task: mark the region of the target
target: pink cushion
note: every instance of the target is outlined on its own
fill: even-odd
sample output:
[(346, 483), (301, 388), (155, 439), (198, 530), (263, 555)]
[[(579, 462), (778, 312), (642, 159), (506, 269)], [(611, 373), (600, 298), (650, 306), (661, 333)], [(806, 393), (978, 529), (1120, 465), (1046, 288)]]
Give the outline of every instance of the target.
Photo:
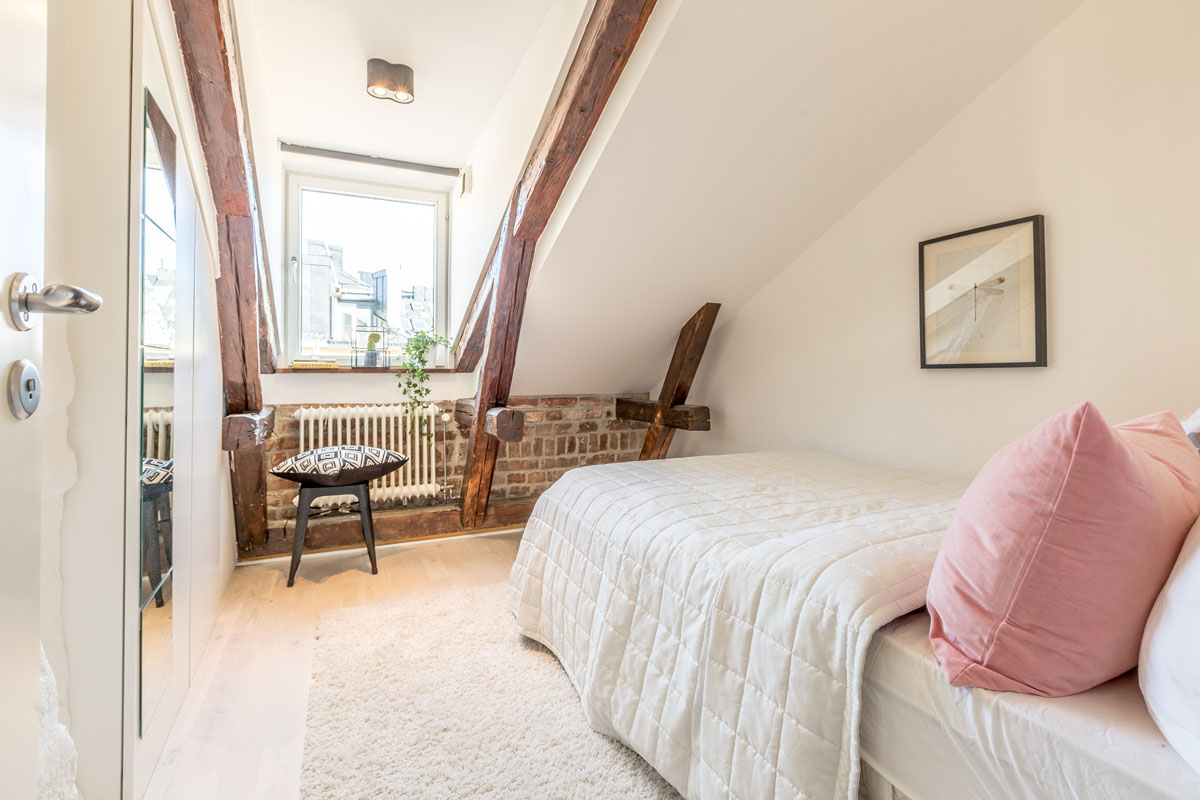
[(1056, 696), (1087, 690), (1136, 666), (1141, 635), (1155, 598), (1169, 574), (1189, 528), (1200, 513), (1200, 456), (1173, 415), (1162, 412), (1110, 428), (1093, 405), (1087, 402), (1052, 417), (990, 459), (964, 495), (936, 561), (928, 591), (932, 647), (951, 684)]

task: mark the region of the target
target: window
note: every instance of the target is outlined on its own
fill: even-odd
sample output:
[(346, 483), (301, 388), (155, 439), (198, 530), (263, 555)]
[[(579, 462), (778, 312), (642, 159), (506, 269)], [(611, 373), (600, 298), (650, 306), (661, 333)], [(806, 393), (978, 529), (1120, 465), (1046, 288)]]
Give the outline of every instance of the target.
[(447, 334), (447, 197), (444, 193), (294, 174), (289, 176), (287, 308), (288, 351), (293, 361), (333, 361), (353, 367), (390, 367), (404, 341), (416, 330)]
[(169, 184), (151, 125), (147, 122), (145, 129), (144, 150), (142, 234), (143, 281), (142, 288), (143, 325), (142, 340), (144, 362), (153, 366), (164, 367), (173, 365), (175, 352), (176, 299), (175, 294), (176, 250), (175, 208), (172, 189)]

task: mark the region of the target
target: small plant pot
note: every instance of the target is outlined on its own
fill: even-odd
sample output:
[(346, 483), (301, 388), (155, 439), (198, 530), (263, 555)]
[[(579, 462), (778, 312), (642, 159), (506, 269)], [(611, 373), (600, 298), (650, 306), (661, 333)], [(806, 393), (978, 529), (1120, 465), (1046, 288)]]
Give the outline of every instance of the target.
[(372, 350), (365, 351), (365, 366), (369, 368), (378, 367), (378, 351)]

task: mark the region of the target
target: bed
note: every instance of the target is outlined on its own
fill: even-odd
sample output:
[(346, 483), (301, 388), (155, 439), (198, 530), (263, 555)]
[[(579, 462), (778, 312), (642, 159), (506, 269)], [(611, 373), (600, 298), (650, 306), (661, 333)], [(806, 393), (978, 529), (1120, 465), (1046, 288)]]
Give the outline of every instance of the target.
[(861, 754), (864, 763), (863, 800), (889, 800), (906, 797), (922, 800), (1037, 798), (1085, 798), (1089, 800), (1176, 800), (1200, 797), (1200, 778), (1165, 741), (1148, 713), (1133, 672), (1074, 696), (1056, 698), (951, 687), (944, 678), (928, 643), (929, 617), (922, 610), (898, 619), (876, 632), (868, 653), (862, 689)]
[(809, 452), (761, 453), (608, 465), (572, 470), (540, 498), (526, 529), (510, 581), (518, 629), (553, 650), (576, 688), (591, 726), (630, 745), (686, 797), (818, 798), (893, 797), (902, 792), (926, 800), (925, 787), (890, 762), (889, 731), (874, 715), (894, 715), (894, 706), (873, 702), (900, 690), (875, 679), (895, 671), (910, 680), (919, 668), (896, 665), (921, 653), (884, 650), (875, 631), (920, 608), (937, 549), (966, 483)]

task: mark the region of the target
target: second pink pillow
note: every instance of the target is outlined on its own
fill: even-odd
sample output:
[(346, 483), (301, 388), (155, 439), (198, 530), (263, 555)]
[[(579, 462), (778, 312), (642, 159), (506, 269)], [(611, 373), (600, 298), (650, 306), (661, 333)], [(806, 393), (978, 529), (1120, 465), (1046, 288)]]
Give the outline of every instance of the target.
[(986, 464), (963, 497), (938, 556), (927, 595), (933, 649), (951, 684), (1053, 696), (1072, 694), (1102, 683), (1135, 667), (1142, 631), (1154, 600), (1170, 572), (1185, 535), (1200, 512), (1200, 456), (1172, 413), (1156, 414), (1110, 428), (1093, 405), (1085, 403), (1051, 417), (1020, 440), (999, 451)]

